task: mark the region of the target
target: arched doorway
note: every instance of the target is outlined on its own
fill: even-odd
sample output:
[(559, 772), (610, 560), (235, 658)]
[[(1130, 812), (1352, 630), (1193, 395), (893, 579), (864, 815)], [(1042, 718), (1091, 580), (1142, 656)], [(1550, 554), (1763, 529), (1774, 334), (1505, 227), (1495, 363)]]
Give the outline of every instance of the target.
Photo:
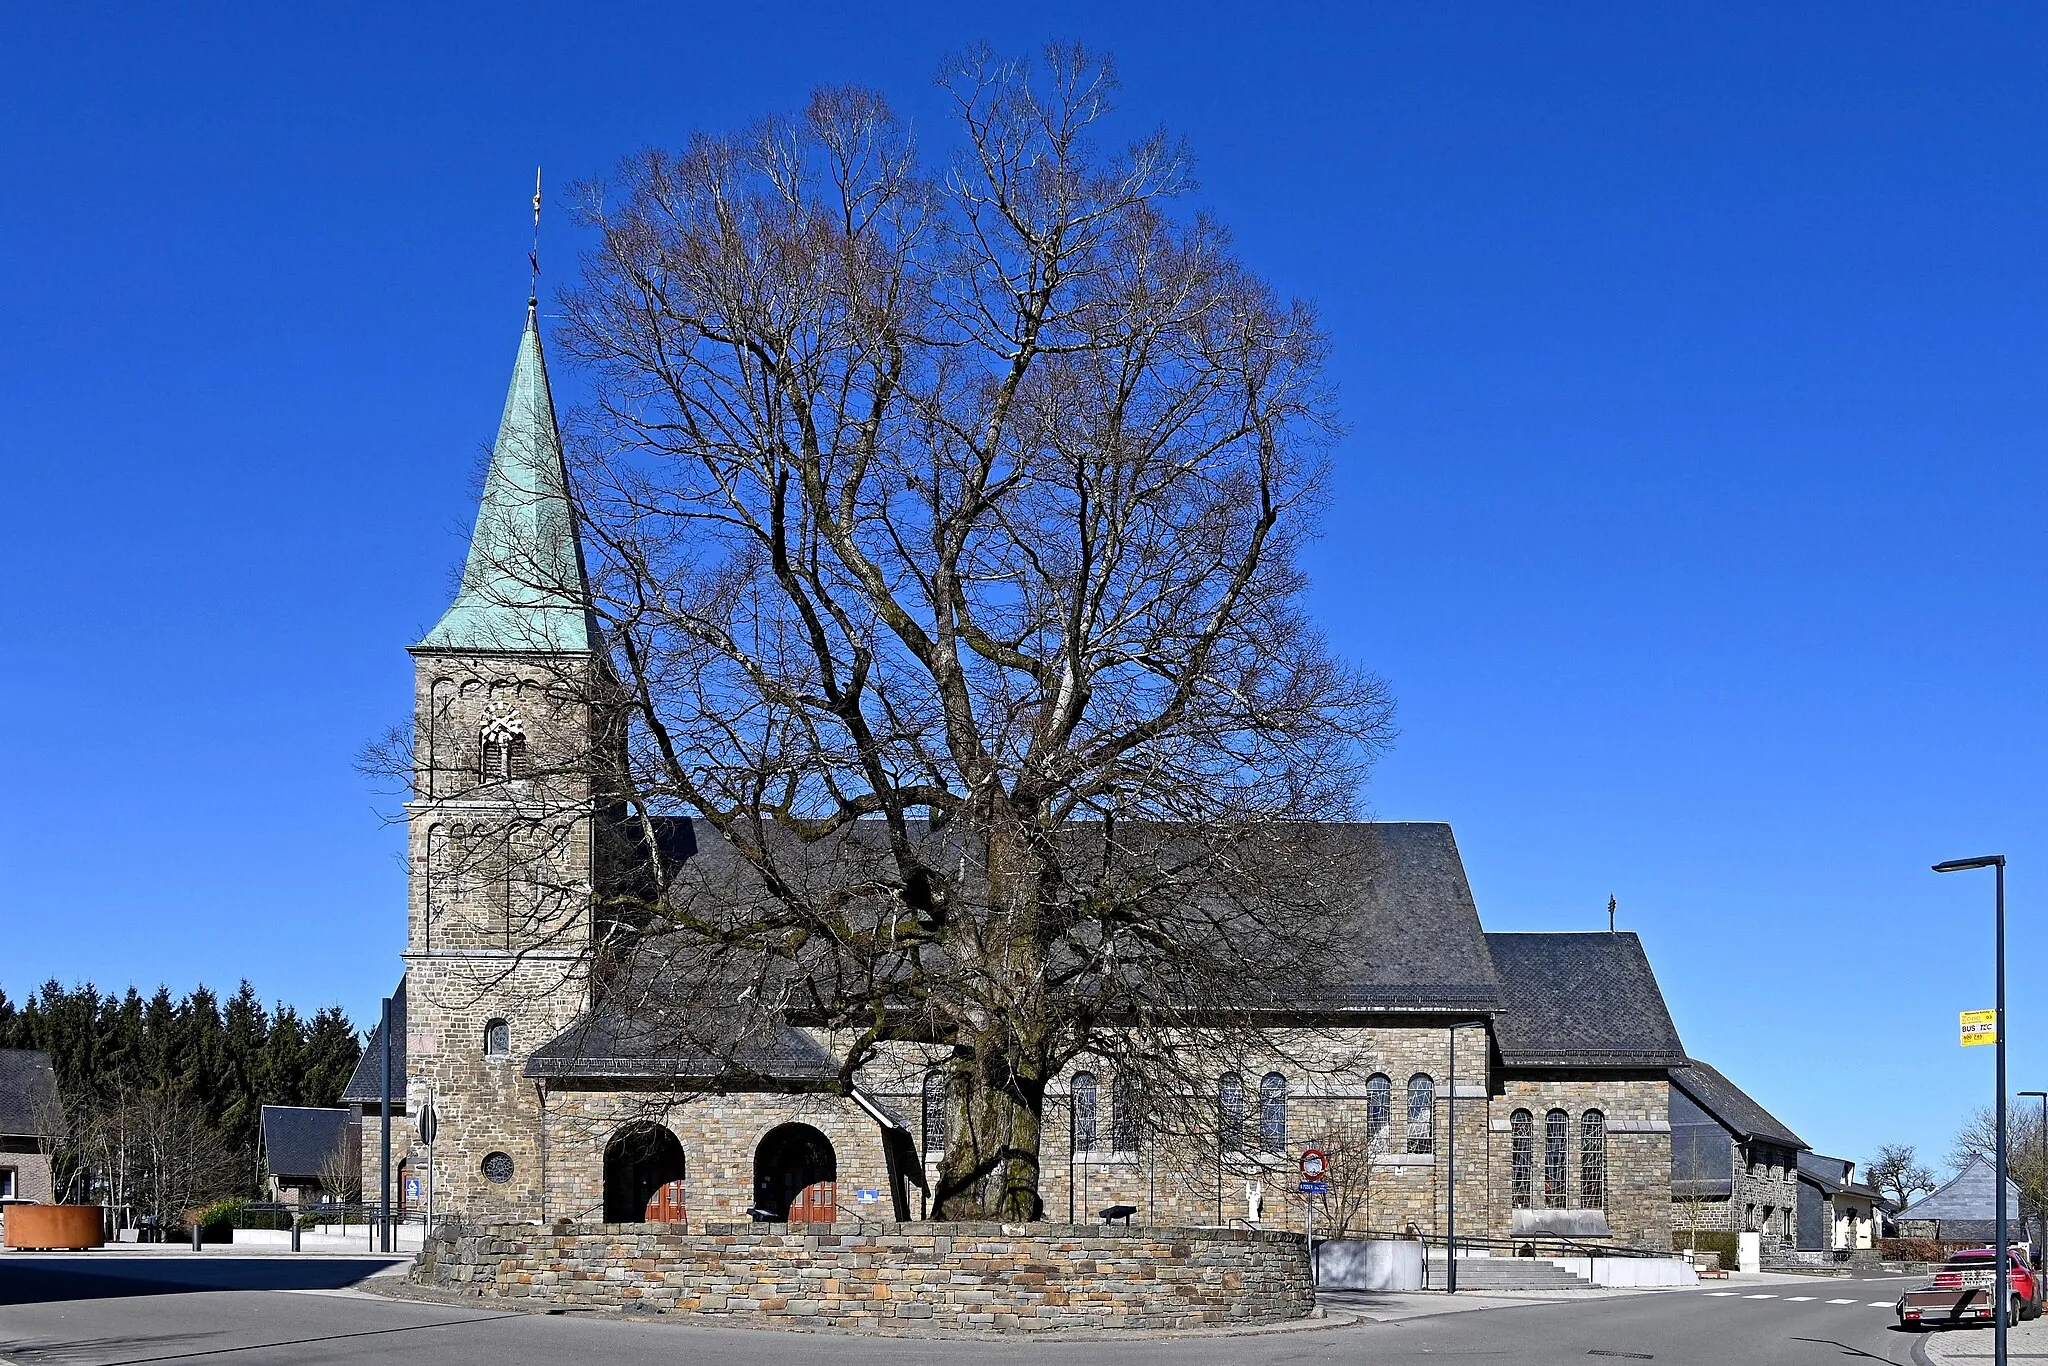
[(623, 1126), (607, 1144), (604, 1157), (604, 1218), (607, 1223), (686, 1222), (684, 1187), (685, 1155), (679, 1140), (667, 1128), (646, 1121)]
[(836, 1212), (836, 1156), (827, 1136), (809, 1125), (789, 1122), (770, 1131), (758, 1145), (755, 1162), (755, 1209), (777, 1221), (833, 1223)]

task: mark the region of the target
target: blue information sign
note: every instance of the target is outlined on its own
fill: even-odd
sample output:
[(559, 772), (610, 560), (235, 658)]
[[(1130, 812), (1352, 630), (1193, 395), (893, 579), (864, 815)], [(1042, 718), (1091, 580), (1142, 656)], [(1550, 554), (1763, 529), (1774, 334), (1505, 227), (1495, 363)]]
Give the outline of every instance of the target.
[(1326, 1194), (1328, 1189), (1326, 1182), (1321, 1180), (1310, 1181), (1305, 1179), (1299, 1183), (1299, 1193), (1310, 1194)]

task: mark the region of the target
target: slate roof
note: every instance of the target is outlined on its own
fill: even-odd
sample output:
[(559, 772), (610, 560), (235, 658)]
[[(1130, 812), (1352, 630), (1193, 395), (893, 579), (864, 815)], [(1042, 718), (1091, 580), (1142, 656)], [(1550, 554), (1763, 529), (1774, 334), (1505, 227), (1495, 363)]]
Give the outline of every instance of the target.
[(1496, 1020), (1496, 1036), (1504, 1065), (1511, 1067), (1577, 1067), (1664, 1068), (1685, 1063), (1685, 1053), (1641, 943), (1633, 932), (1491, 933), (1484, 936), (1504, 992), (1504, 1007)]
[(1811, 1148), (1802, 1139), (1713, 1067), (1696, 1059), (1688, 1059), (1671, 1070), (1671, 1080), (1713, 1117), (1738, 1136), (1747, 1140), (1761, 1140), (1798, 1150)]
[(1501, 1007), (1503, 991), (1450, 825), (1439, 822), (1360, 822), (1328, 825), (1330, 835), (1342, 842), (1344, 862), (1356, 879), (1330, 891), (1328, 943), (1339, 957), (1317, 1003), (1349, 1009), (1427, 1009), (1484, 1012)]
[(272, 1175), (287, 1179), (320, 1177), (328, 1156), (349, 1146), (353, 1113), (343, 1108), (302, 1107), (264, 1105), (261, 1110), (261, 1139), (265, 1164)]
[(45, 1051), (0, 1049), (0, 1135), (15, 1137), (45, 1137), (53, 1119), (58, 1126), (62, 1124), (58, 1087), (50, 1055)]
[(1796, 1156), (1799, 1177), (1827, 1193), (1844, 1193), (1874, 1200), (1878, 1195), (1872, 1187), (1852, 1180), (1854, 1163), (1850, 1160), (1800, 1150)]
[[(381, 1101), (382, 1032), (381, 1021), (372, 1028), (368, 1041), (340, 1098), (343, 1103), (377, 1103)], [(393, 1046), (391, 1056), (391, 1081), (394, 1113), (403, 1112), (406, 1089), (406, 981), (403, 975), (392, 995)]]
[[(1989, 1225), (1996, 1219), (1995, 1166), (1991, 1160), (1974, 1154), (1953, 1179), (1899, 1212), (1897, 1216), (1901, 1221), (1982, 1221)], [(2006, 1193), (2009, 1220), (2016, 1225), (2020, 1216), (2019, 1189), (2009, 1176)]]
[(579, 1019), (531, 1055), (524, 1069), (525, 1076), (544, 1079), (615, 1078), (684, 1081), (722, 1080), (728, 1084), (796, 1084), (829, 1082), (838, 1076), (837, 1060), (810, 1036), (780, 1020), (732, 1010), (655, 1003), (630, 1008), (601, 1008)]
[[(1313, 887), (1331, 957), (1329, 976), (1297, 1002), (1308, 1009), (1489, 1012), (1501, 1006), (1501, 988), (1451, 827), (1442, 822), (1325, 822), (1308, 829), (1304, 857), (1327, 882)], [(686, 817), (659, 820), (656, 836), (664, 856), (687, 858), (678, 896), (708, 896), (713, 904), (728, 904), (756, 893), (751, 873), (709, 825)], [(875, 841), (874, 856), (883, 856), (881, 821), (860, 821), (846, 831), (847, 839)], [(843, 879), (845, 869), (826, 864), (815, 875), (825, 879)], [(927, 852), (933, 866), (948, 866), (952, 858)], [(1302, 895), (1302, 887), (1289, 887), (1283, 895)]]

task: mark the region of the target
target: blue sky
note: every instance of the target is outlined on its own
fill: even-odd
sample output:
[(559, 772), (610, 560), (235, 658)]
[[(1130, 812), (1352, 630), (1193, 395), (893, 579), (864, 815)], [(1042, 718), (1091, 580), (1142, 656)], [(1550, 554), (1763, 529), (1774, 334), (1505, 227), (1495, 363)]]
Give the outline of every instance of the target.
[[(1990, 1088), (1990, 1051), (1957, 1049), (1955, 1012), (1990, 1002), (1989, 875), (1935, 878), (1930, 862), (1993, 850), (2011, 855), (2013, 1086), (2047, 1087), (2041, 590), (2048, 145), (2040, 6), (1175, 5), (897, 6), (8, 6), (0, 19), (0, 467), (6, 515), (0, 603), (0, 987), (17, 996), (45, 977), (184, 987), (250, 977), (266, 995), (369, 1015), (396, 975), (404, 911), (400, 842), (351, 757), (408, 709), (410, 643), (445, 605), (522, 315), (532, 166), (561, 186), (635, 149), (792, 106), (820, 82), (875, 84), (940, 137), (931, 75), (943, 55), (977, 39), (1017, 53), (1069, 36), (1118, 55), (1126, 127), (1180, 130), (1200, 157), (1201, 192), (1264, 274), (1323, 308), (1346, 420), (1315, 601), (1333, 642), (1395, 685), (1403, 730), (1372, 791), (1377, 816), (1453, 821), (1489, 928), (1603, 928), (1607, 896), (1646, 941), (1684, 1037), (1821, 1149), (1855, 1157), (1896, 1138), (1936, 1151)], [(557, 212), (543, 252), (560, 279), (579, 243)]]

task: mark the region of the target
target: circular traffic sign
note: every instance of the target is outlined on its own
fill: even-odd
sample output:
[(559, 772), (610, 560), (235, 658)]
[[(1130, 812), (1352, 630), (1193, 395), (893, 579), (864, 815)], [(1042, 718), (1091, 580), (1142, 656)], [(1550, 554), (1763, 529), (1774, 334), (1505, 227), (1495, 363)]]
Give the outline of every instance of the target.
[(1323, 1179), (1327, 1170), (1327, 1160), (1323, 1152), (1313, 1149), (1303, 1151), (1300, 1161), (1300, 1171), (1302, 1179), (1308, 1181), (1318, 1181)]

